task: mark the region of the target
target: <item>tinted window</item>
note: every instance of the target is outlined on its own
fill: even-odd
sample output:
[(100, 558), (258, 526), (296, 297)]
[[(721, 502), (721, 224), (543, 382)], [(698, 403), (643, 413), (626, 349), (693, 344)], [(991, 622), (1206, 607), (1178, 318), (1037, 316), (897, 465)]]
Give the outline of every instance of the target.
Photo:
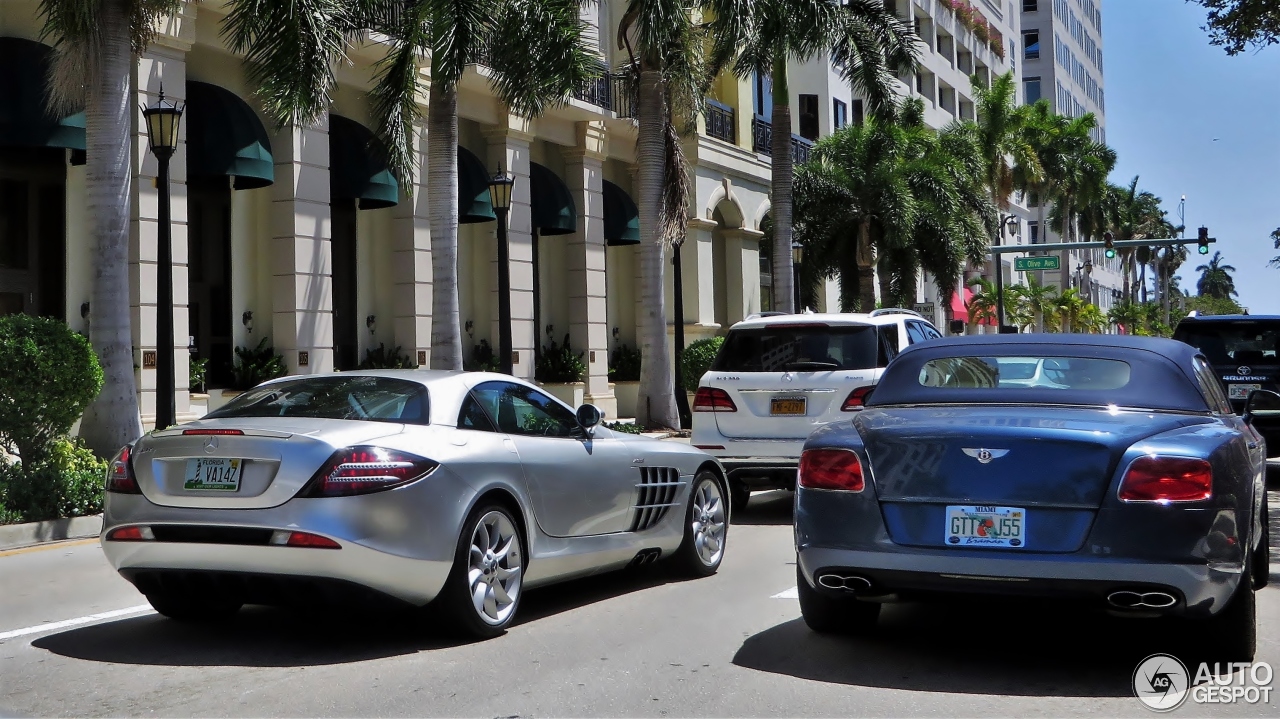
[(1194, 362), (1197, 377), (1210, 407), (1220, 414), (1229, 414), (1233, 412), (1229, 401), (1222, 387), (1220, 379), (1210, 366), (1199, 358), (1195, 358)]
[(1122, 388), (1128, 384), (1131, 372), (1128, 363), (1117, 360), (1075, 357), (977, 357), (971, 356), (933, 359), (926, 362), (919, 373), (919, 382), (922, 387), (975, 389), (980, 388), (1029, 388), (1063, 390), (1113, 390)]
[(712, 366), (712, 370), (740, 372), (778, 372), (790, 370), (847, 370), (870, 369), (877, 367), (879, 342), (876, 327), (868, 325), (833, 327), (814, 325), (775, 325), (766, 327), (732, 330)]
[(463, 404), (460, 414), (458, 426), (461, 429), (468, 429), (492, 432), (496, 430), (489, 415), (473, 394), (469, 394)]
[(926, 323), (920, 323), (920, 327), (927, 340), (934, 339), (939, 339), (942, 337), (940, 333), (930, 325)]
[(473, 393), (496, 420), (500, 431), (511, 434), (532, 436), (573, 437), (580, 435), (581, 430), (573, 413), (548, 396), (525, 386), (504, 382), (488, 382), (476, 387)]
[(914, 344), (925, 340), (926, 339), (918, 323), (910, 321), (905, 323), (906, 330), (910, 344)]
[(331, 376), (327, 377), (312, 377), (275, 383), (247, 391), (222, 408), (208, 414), (207, 418), (257, 417), (299, 417), (429, 424), (428, 395), (425, 387), (417, 382), (385, 377), (357, 376)]
[(880, 343), (880, 355), (878, 359), (878, 366), (885, 366), (899, 353), (899, 333), (897, 325), (883, 325), (879, 327)]
[(1280, 363), (1277, 354), (1280, 349), (1280, 321), (1244, 321), (1235, 322), (1206, 322), (1190, 321), (1181, 323), (1177, 329), (1174, 338), (1198, 348), (1215, 365), (1235, 364), (1239, 365)]

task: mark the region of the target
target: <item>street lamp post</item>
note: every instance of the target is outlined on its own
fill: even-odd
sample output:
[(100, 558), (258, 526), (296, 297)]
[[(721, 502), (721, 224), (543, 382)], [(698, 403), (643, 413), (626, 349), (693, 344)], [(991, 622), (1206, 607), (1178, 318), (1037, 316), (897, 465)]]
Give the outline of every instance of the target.
[[(1003, 333), (1005, 324), (1003, 281), (1003, 264), (1001, 256), (998, 252), (993, 256), (995, 268), (996, 280), (997, 322), (997, 333)], [(1003, 235), (1006, 225), (1012, 228), (1017, 226), (1019, 222), (1018, 216), (1010, 214), (1003, 217), (997, 229), (995, 245), (999, 246), (1003, 244)]]
[(156, 361), (156, 408), (155, 429), (164, 429), (176, 423), (175, 382), (175, 357), (173, 315), (173, 290), (170, 181), (169, 161), (177, 149), (181, 116), (184, 108), (167, 101), (161, 88), (157, 102), (154, 106), (142, 110), (146, 125), (150, 150), (157, 157), (159, 168), (157, 183), (159, 193), (158, 214), (157, 356)]
[(489, 184), (491, 204), (497, 216), (498, 264), (498, 300), (500, 372), (513, 376), (513, 349), (511, 319), (510, 276), (508, 230), (508, 217), (515, 178), (503, 172), (500, 166)]
[(800, 280), (801, 272), (801, 264), (803, 260), (803, 245), (797, 241), (793, 241), (791, 246), (793, 265), (793, 280), (795, 299), (795, 312), (798, 314), (803, 311)]
[(683, 429), (691, 428), (692, 419), (687, 396), (684, 386), (682, 358), (685, 347), (682, 274), (681, 252), (683, 240), (673, 243), (673, 283), (674, 287), (673, 300), (674, 324), (674, 395), (681, 424)]

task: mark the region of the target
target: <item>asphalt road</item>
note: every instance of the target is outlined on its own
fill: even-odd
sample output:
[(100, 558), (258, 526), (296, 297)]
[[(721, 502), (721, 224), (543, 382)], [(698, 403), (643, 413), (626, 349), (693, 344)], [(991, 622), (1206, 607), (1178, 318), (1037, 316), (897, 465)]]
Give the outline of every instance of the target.
[[(802, 625), (795, 596), (789, 494), (758, 495), (730, 530), (728, 553), (718, 576), (677, 582), (656, 567), (593, 578), (526, 594), (520, 623), (502, 637), (487, 642), (455, 643), (412, 629), (401, 616), (368, 616), (346, 609), (296, 613), (252, 607), (219, 627), (191, 627), (168, 621), (143, 608), (144, 599), (108, 567), (95, 540), (0, 554), (0, 696), (0, 716), (467, 716), (500, 717), (593, 716), (1055, 716), (1090, 712), (1105, 716), (1151, 716), (1131, 695), (1130, 676), (1142, 656), (1179, 647), (1177, 622), (1115, 620), (1086, 611), (1043, 604), (895, 605), (885, 609), (877, 636), (868, 639), (820, 638)], [(1259, 594), (1260, 659), (1280, 669), (1280, 589), (1273, 586)], [(1269, 705), (1182, 706), (1179, 716), (1278, 716), (1280, 696)], [(1280, 540), (1280, 516), (1275, 516), (1271, 536)]]

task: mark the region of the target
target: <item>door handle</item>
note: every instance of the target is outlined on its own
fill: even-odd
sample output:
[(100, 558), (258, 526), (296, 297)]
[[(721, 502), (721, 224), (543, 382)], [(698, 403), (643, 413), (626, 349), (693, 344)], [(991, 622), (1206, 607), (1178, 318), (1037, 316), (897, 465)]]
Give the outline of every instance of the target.
[(503, 443), (504, 447), (511, 453), (518, 454), (515, 446), (513, 441), (508, 438), (504, 438)]

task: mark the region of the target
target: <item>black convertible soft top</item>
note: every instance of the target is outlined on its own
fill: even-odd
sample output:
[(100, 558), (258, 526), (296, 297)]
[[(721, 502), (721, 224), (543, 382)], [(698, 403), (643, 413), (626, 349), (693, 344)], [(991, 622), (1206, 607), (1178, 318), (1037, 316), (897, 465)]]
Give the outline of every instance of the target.
[[(1200, 353), (1189, 345), (1169, 339), (1112, 335), (1017, 334), (952, 337), (916, 344), (904, 350), (889, 364), (866, 405), (873, 406), (927, 404), (1033, 403), (1129, 407), (1204, 413), (1210, 409), (1194, 377), (1193, 359)], [(1131, 372), (1128, 384), (1118, 389), (1103, 390), (1036, 388), (944, 388), (923, 386), (919, 378), (925, 363), (931, 360), (955, 357), (1071, 357), (1119, 360), (1130, 364)]]

